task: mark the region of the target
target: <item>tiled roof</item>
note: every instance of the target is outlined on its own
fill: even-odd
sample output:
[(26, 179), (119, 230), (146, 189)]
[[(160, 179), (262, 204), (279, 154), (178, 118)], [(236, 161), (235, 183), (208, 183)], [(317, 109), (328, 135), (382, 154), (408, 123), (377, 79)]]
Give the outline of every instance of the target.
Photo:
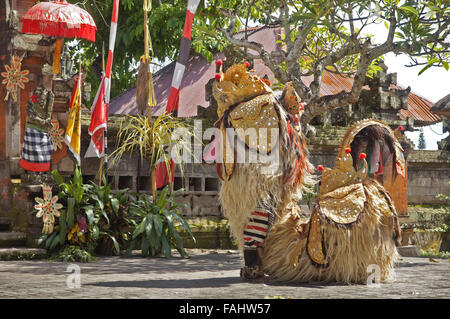
[[(399, 113), (406, 117), (413, 116), (416, 121), (423, 122), (428, 124), (432, 124), (441, 121), (440, 116), (430, 111), (430, 109), (433, 105), (433, 103), (427, 99), (422, 97), (414, 92), (410, 92), (408, 96), (408, 110), (401, 109)], [(402, 87), (398, 86), (398, 87), (403, 89)]]

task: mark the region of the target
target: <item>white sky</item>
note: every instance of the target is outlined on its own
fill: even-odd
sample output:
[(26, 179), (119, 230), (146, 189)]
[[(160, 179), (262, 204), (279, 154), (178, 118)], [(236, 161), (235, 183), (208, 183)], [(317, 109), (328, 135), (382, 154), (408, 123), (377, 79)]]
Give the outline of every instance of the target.
[[(390, 53), (385, 56), (385, 63), (388, 67), (388, 73), (397, 73), (397, 83), (405, 87), (410, 86), (413, 92), (429, 100), (434, 103), (448, 94), (450, 94), (450, 71), (446, 71), (443, 67), (431, 67), (419, 76), (418, 74), (423, 66), (408, 67), (404, 66), (410, 64), (410, 58), (406, 55), (397, 55)], [(437, 124), (423, 128), (427, 150), (437, 150), (438, 147), (437, 142), (448, 136), (448, 133), (442, 134), (442, 122)], [(370, 29), (375, 35), (376, 42), (381, 42), (385, 40), (387, 33), (386, 27), (382, 23), (374, 26)], [(406, 136), (412, 140), (417, 147), (418, 142), (419, 130), (412, 132), (406, 132)]]
[[(419, 76), (418, 74), (423, 66), (413, 67), (405, 67), (404, 65), (408, 64), (409, 58), (406, 56), (395, 56), (394, 54), (390, 54), (386, 57), (385, 62), (389, 67), (388, 72), (397, 72), (397, 80), (399, 84), (405, 87), (410, 86), (415, 93), (424, 97), (434, 103), (443, 97), (450, 93), (450, 72), (445, 70), (444, 68), (431, 68), (427, 70)], [(437, 124), (423, 128), (427, 150), (437, 150), (437, 142), (448, 136), (448, 133), (442, 134), (442, 123), (437, 123)], [(407, 137), (411, 139), (417, 146), (419, 134), (419, 130), (414, 132), (406, 132)]]

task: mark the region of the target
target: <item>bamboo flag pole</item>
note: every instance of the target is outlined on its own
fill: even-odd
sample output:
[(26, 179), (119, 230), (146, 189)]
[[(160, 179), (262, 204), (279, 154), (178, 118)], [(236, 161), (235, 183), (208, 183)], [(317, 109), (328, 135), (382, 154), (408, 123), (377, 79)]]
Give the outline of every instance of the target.
[[(102, 157), (100, 158), (99, 171), (99, 186), (102, 186), (103, 167), (104, 161), (104, 157)], [(103, 74), (105, 71), (105, 55), (104, 46), (104, 42), (102, 42), (102, 68)]]
[[(151, 0), (144, 0), (143, 8), (144, 10), (144, 31), (145, 57), (145, 61), (147, 73), (149, 75), (149, 68), (150, 66), (149, 61), (150, 57), (149, 46), (149, 41), (148, 18), (148, 13), (152, 10), (151, 4)], [(150, 163), (151, 176), (152, 184), (152, 188), (153, 202), (156, 203), (157, 194), (156, 177), (156, 171), (155, 167), (151, 167), (153, 163)], [(150, 96), (152, 93), (150, 87), (151, 83), (150, 82), (151, 80), (150, 75), (148, 78), (146, 90), (150, 101)], [(148, 109), (148, 119), (150, 125), (151, 123), (151, 105), (147, 101)]]
[[(79, 126), (80, 129), (78, 134), (79, 134), (77, 138), (81, 140), (81, 118), (78, 117), (78, 124), (75, 120), (74, 125), (74, 129), (77, 129), (75, 125)], [(80, 90), (79, 101), (79, 114), (81, 117), (82, 98), (82, 85), (80, 85), (79, 90)], [(80, 78), (78, 83), (81, 84), (82, 82), (82, 62), (80, 58), (79, 67), (79, 78)], [(79, 158), (80, 158), (81, 152), (81, 145), (79, 145), (78, 152), (79, 152), (78, 157)], [(81, 160), (79, 160), (79, 168), (81, 174)]]

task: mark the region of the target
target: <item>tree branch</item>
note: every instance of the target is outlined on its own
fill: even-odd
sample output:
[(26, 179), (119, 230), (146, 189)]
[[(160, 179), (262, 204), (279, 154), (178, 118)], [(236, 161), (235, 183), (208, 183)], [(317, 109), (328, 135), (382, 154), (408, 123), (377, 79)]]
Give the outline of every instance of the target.
[(236, 19), (236, 12), (232, 13), (229, 10), (226, 14), (230, 19), (230, 26), (226, 29), (221, 29), (221, 31), (230, 43), (236, 46), (252, 50), (258, 54), (252, 54), (247, 51), (247, 55), (254, 59), (262, 59), (268, 68), (269, 67), (279, 81), (285, 84), (288, 80), (287, 74), (278, 66), (274, 59), (276, 57), (282, 56), (281, 53), (277, 53), (271, 54), (265, 50), (262, 44), (244, 39), (239, 39), (234, 37), (235, 33), (233, 33), (235, 27)]

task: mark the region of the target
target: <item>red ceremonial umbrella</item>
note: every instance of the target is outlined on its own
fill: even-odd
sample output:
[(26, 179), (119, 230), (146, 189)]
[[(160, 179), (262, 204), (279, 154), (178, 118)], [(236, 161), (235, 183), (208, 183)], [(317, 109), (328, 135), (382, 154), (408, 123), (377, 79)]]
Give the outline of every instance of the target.
[(86, 11), (75, 5), (70, 4), (64, 0), (61, 1), (41, 2), (30, 8), (23, 17), (22, 33), (27, 33), (38, 34), (57, 37), (57, 41), (53, 63), (53, 73), (56, 74), (60, 73), (60, 68), (61, 38), (83, 38), (95, 42), (96, 25), (91, 15)]

